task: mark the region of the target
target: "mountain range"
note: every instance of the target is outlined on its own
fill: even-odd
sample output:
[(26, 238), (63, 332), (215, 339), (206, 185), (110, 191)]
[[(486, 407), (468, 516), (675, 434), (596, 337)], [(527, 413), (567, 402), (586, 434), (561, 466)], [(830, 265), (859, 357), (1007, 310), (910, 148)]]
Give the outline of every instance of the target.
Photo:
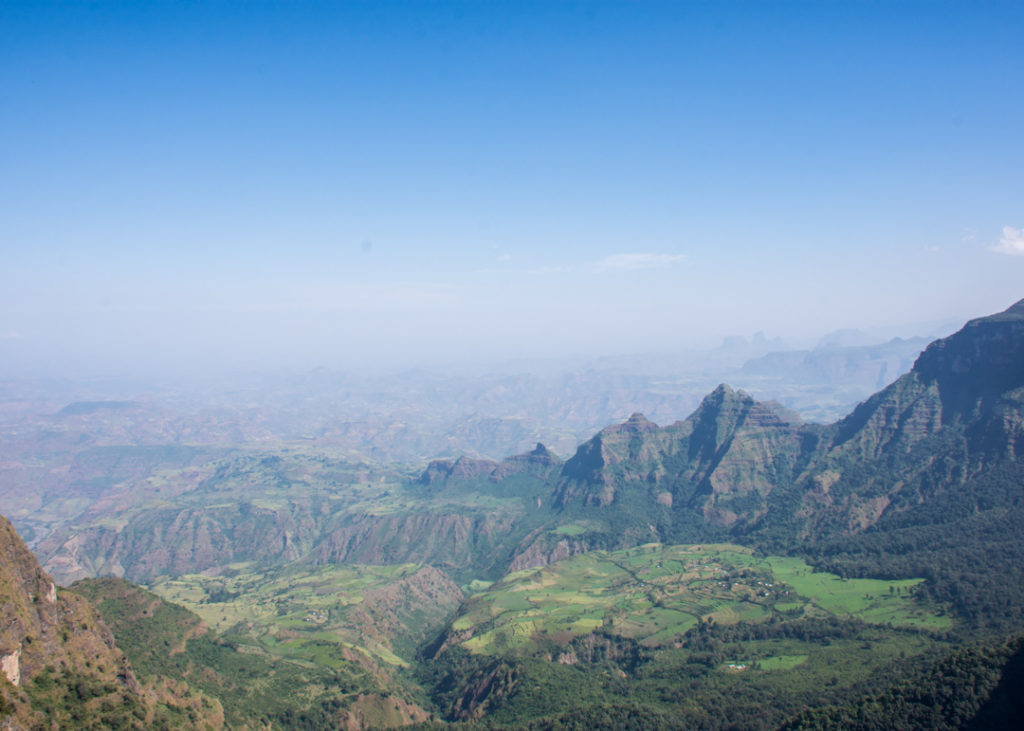
[[(544, 445), (500, 461), (473, 456), (433, 460), (420, 470), (352, 460), (314, 448), (149, 448), (160, 469), (147, 468), (144, 453), (111, 446), (92, 457), (131, 480), (134, 489), (109, 492), (34, 546), (59, 584), (109, 574), (148, 584), (216, 625), (232, 650), (259, 654), (271, 663), (320, 662), (306, 644), (311, 623), (331, 637), (339, 665), (328, 665), (348, 693), (317, 695), (304, 712), (350, 725), (480, 723), (529, 728), (606, 727), (873, 727), (887, 718), (870, 709), (897, 703), (933, 728), (965, 728), (1020, 720), (1012, 698), (1021, 680), (1019, 639), (1024, 627), (1024, 567), (1020, 529), (1024, 507), (1024, 300), (925, 347), (909, 371), (831, 424), (810, 423), (788, 408), (722, 384), (706, 395), (689, 417), (661, 427), (638, 413), (591, 436), (565, 461)], [(213, 725), (283, 724), (287, 708), (268, 709), (260, 720), (240, 712), (230, 677), (147, 696), (127, 656), (86, 599), (58, 590), (5, 523), (4, 554), (20, 572), (4, 579), (7, 626), (0, 649), (8, 681), (4, 712), (26, 724), (100, 711), (104, 701), (48, 707), (36, 680), (49, 667), (91, 678), (137, 711), (131, 723), (174, 718), (186, 706)], [(417, 566), (401, 572), (402, 589), (384, 589), (382, 573), (359, 568), (351, 590), (321, 588), (309, 595), (279, 597), (339, 566)], [(278, 583), (279, 626), (246, 604), (246, 593), (275, 577)], [(964, 676), (931, 701), (934, 716), (916, 716), (927, 699), (907, 695), (913, 683), (945, 683), (953, 666)], [(129, 590), (82, 584), (80, 591), (116, 617)], [(151, 669), (145, 681), (162, 688), (192, 665)], [(347, 597), (323, 609), (308, 603), (325, 592)], [(736, 697), (718, 716), (696, 706)], [(89, 651), (78, 650), (75, 628), (89, 625), (99, 634), (81, 636)], [(341, 611), (354, 602), (370, 602), (361, 616)], [(371, 638), (358, 622), (392, 628)], [(529, 690), (548, 686), (560, 705)], [(95, 413), (97, 407), (78, 404), (71, 416)], [(755, 707), (766, 707), (762, 726), (752, 720)], [(117, 630), (131, 637), (133, 624), (120, 621)]]

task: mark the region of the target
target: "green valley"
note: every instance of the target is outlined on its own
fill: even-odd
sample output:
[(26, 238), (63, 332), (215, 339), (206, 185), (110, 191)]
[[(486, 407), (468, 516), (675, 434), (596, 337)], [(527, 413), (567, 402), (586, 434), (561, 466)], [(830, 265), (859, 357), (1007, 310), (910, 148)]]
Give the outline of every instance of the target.
[[(461, 455), (412, 464), (379, 463), (310, 443), (275, 440), (214, 448), (87, 444), (63, 465), (40, 454), (32, 470), (47, 468), (52, 489), (68, 498), (34, 545), (60, 583), (82, 578), (64, 593), (91, 603), (117, 651), (104, 660), (99, 675), (83, 660), (73, 676), (106, 682), (95, 697), (131, 699), (134, 719), (238, 729), (346, 727), (715, 729), (816, 728), (820, 723), (872, 729), (878, 707), (899, 708), (910, 718), (957, 718), (942, 728), (968, 728), (973, 719), (1010, 719), (1021, 680), (1019, 638), (1024, 629), (1024, 569), (1019, 528), (1024, 509), (1024, 310), (1023, 302), (930, 345), (909, 372), (833, 424), (807, 423), (790, 410), (721, 384), (686, 418), (661, 427), (638, 413), (598, 431), (565, 460), (541, 444), (500, 460)], [(22, 718), (93, 718), (95, 702), (85, 686), (77, 702), (35, 647), (39, 633), (19, 618), (0, 646), (0, 657), (22, 689), (0, 696)], [(10, 587), (10, 606), (29, 616), (53, 583), (37, 566)], [(73, 417), (132, 414), (135, 407), (89, 410)], [(45, 616), (36, 625), (60, 628), (59, 617)], [(107, 676), (118, 661), (127, 668), (116, 681)], [(18, 501), (36, 499), (21, 481)]]
[(534, 653), (539, 638), (566, 639), (599, 630), (608, 635), (632, 639), (649, 648), (676, 643), (687, 631), (704, 622), (720, 625), (787, 619), (832, 617), (943, 632), (953, 625), (945, 610), (916, 602), (912, 592), (922, 579), (897, 580), (849, 579), (815, 571), (800, 559), (756, 556), (751, 549), (730, 545), (666, 546), (651, 544), (614, 552), (594, 551), (544, 567), (513, 572), (485, 591), (472, 596), (451, 629), (461, 646), (477, 654)]
[(462, 593), (442, 572), (420, 565), (363, 566), (350, 564), (315, 567), (295, 565), (269, 570), (250, 565), (234, 565), (218, 577), (195, 574), (157, 580), (149, 588), (157, 594), (196, 613), (215, 633), (231, 637), (236, 646), (255, 652), (328, 666), (355, 652), (391, 666), (406, 667), (424, 637), (433, 636), (443, 628), (462, 600)]

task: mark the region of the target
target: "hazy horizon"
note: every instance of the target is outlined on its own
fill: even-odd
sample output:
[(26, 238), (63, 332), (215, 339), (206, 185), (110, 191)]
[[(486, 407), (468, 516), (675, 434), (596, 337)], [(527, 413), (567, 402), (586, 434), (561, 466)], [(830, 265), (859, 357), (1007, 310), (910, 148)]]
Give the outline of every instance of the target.
[(724, 336), (762, 333), (798, 346), (843, 327), (903, 336), (999, 311), (1024, 297), (1024, 207), (1020, 32), (1024, 9), (1019, 3), (352, 3), (169, 4), (12, 2), (0, 5), (0, 160), (0, 374), (162, 374), (326, 368), (389, 368), (674, 352), (714, 347)]

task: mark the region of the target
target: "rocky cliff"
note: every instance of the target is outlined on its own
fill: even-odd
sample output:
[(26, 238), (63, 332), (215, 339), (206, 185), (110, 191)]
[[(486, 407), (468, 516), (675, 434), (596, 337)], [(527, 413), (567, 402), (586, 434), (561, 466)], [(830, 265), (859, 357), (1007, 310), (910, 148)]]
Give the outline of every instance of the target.
[(554, 499), (557, 506), (567, 507), (575, 502), (587, 506), (610, 506), (626, 491), (645, 493), (649, 501), (670, 510), (694, 509), (715, 524), (731, 525), (739, 515), (729, 507), (739, 497), (766, 495), (777, 485), (791, 479), (806, 428), (798, 416), (773, 403), (760, 403), (744, 392), (721, 385), (705, 398), (696, 411), (684, 421), (662, 428), (636, 413), (623, 424), (607, 428), (579, 448), (575, 456), (566, 462)]
[(44, 572), (6, 518), (0, 517), (0, 665), (4, 674), (0, 679), (0, 726), (14, 728), (103, 726), (141, 729), (166, 718), (167, 707), (157, 708), (158, 699), (140, 686), (123, 653), (115, 645), (113, 636), (91, 604), (76, 593), (57, 587), (52, 578)]
[(650, 530), (636, 540), (666, 540), (700, 533), (717, 526), (734, 538), (764, 533), (805, 539), (862, 532), (889, 515), (915, 509), (942, 494), (955, 490), (1001, 465), (1016, 467), (1016, 456), (1024, 445), (1024, 300), (996, 315), (971, 321), (959, 333), (931, 344), (920, 356), (911, 371), (858, 406), (848, 417), (832, 425), (807, 424), (775, 403), (764, 403), (722, 384), (685, 420), (662, 428), (635, 414), (622, 424), (606, 428), (585, 443), (564, 465), (552, 492), (554, 505), (566, 513), (614, 522), (616, 511), (646, 522)]

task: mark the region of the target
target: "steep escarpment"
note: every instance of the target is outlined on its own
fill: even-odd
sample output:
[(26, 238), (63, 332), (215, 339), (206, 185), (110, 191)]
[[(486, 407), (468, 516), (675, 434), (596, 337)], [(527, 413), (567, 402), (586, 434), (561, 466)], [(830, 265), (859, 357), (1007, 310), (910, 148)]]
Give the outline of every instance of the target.
[(124, 657), (114, 646), (113, 637), (89, 604), (80, 597), (57, 587), (51, 577), (42, 570), (35, 558), (20, 539), (7, 519), (0, 516), (0, 590), (2, 618), (0, 622), (0, 657), (7, 679), (17, 687), (29, 682), (47, 667), (57, 667), (83, 673), (88, 663), (106, 671), (126, 689), (134, 691), (137, 685)]
[(464, 599), (463, 593), (446, 574), (430, 566), (423, 566), (409, 576), (363, 593), (362, 600), (352, 611), (352, 623), (365, 628), (366, 633), (403, 656), (413, 657), (426, 638), (435, 636), (455, 614)]
[(0, 666), (4, 675), (0, 680), (0, 726), (16, 728), (45, 727), (92, 727), (149, 728), (186, 715), (217, 729), (220, 717), (212, 706), (203, 706), (203, 699), (184, 688), (170, 689), (159, 695), (139, 683), (129, 663), (94, 607), (83, 596), (56, 586), (52, 578), (44, 572), (6, 518), (0, 517)]
[(555, 505), (568, 512), (601, 507), (607, 520), (619, 509), (643, 515), (653, 535), (665, 540), (686, 531), (694, 535), (713, 526), (727, 529), (732, 538), (763, 535), (802, 540), (862, 532), (893, 514), (912, 510), (1007, 463), (1013, 466), (1024, 439), (1024, 305), (1020, 302), (1003, 313), (969, 322), (961, 331), (926, 348), (911, 371), (857, 407), (847, 418), (828, 426), (806, 424), (776, 404), (763, 403), (723, 385), (707, 396), (691, 417), (667, 427), (656, 427), (637, 413), (623, 424), (605, 429), (583, 445), (564, 466), (552, 495)]
[(560, 488), (554, 499), (556, 506), (565, 506), (576, 499), (586, 505), (607, 506), (615, 499), (616, 483), (653, 481), (662, 469), (664, 458), (676, 451), (675, 429), (662, 429), (639, 413), (634, 413), (625, 423), (607, 427), (577, 449), (576, 453), (564, 466), (561, 472)]
[[(785, 408), (723, 385), (709, 393), (688, 418), (662, 427), (638, 413), (597, 433), (564, 462), (544, 447), (499, 461), (464, 458), (433, 461), (416, 479), (386, 480), (364, 464), (343, 488), (323, 469), (295, 457), (268, 465), (264, 459), (226, 466), (212, 475), (213, 488), (177, 496), (174, 506), (155, 501), (117, 521), (97, 520), (60, 544), (40, 543), (62, 580), (113, 572), (137, 579), (215, 569), (240, 561), (386, 564), (412, 562), (430, 564), (460, 581), (498, 577), (510, 567), (537, 566), (595, 548), (620, 548), (645, 542), (738, 541), (784, 551), (812, 549), (839, 539), (912, 526), (946, 526), (970, 514), (1008, 526), (1009, 512), (1021, 500), (1018, 455), (1024, 447), (1024, 302), (1003, 313), (969, 322), (959, 333), (929, 345), (909, 372), (859, 405), (844, 420), (828, 425), (805, 423)], [(322, 474), (322, 494), (306, 501), (291, 487)], [(251, 497), (255, 485), (266, 492), (262, 499)]]
[(279, 509), (259, 507), (246, 502), (194, 507), (155, 507), (139, 511), (123, 524), (100, 523), (80, 530), (70, 536), (58, 535), (39, 544), (40, 553), (50, 556), (46, 566), (63, 584), (95, 576), (112, 575), (145, 582), (159, 575), (196, 572), (245, 560), (279, 562), (297, 559), (311, 548), (323, 517), (315, 507), (285, 505)]
[(360, 514), (342, 516), (327, 532), (305, 559), (314, 564), (347, 563), (377, 564), (426, 563), (457, 574), (474, 568), (483, 572), (491, 570), (504, 571), (508, 548), (506, 544), (517, 530), (518, 512), (451, 511), (424, 513)]
[(869, 460), (909, 454), (921, 441), (942, 432), (953, 432), (962, 442), (962, 448), (977, 457), (997, 458), (1015, 455), (1017, 442), (1021, 439), (1021, 411), (1024, 382), (1024, 304), (1023, 300), (999, 314), (970, 321), (965, 327), (950, 337), (934, 342), (925, 349), (910, 372), (866, 401), (838, 424), (830, 452)]
[[(251, 645), (240, 649), (236, 632), (233, 640), (217, 636), (196, 614), (123, 579), (105, 578), (77, 582), (73, 587), (94, 602), (150, 693), (158, 694), (169, 688), (192, 687), (210, 708), (219, 711), (230, 728), (294, 728), (299, 718), (307, 728), (384, 728), (425, 720), (429, 715), (401, 690), (399, 682), (364, 653), (343, 645), (325, 667), (274, 656)], [(391, 585), (368, 592), (354, 608), (361, 616), (351, 618), (362, 627), (361, 632), (399, 645), (417, 630), (429, 634), (441, 626), (461, 600), (461, 592), (442, 574), (425, 566)], [(199, 728), (201, 724), (183, 723), (180, 727)], [(298, 644), (298, 637), (290, 637), (292, 644)], [(282, 629), (282, 640), (289, 632)]]
[(710, 523), (727, 526), (741, 519), (747, 520), (759, 510), (758, 504), (772, 491), (791, 482), (795, 473), (808, 459), (808, 445), (813, 448), (817, 427), (803, 424), (797, 415), (774, 403), (759, 402), (743, 392), (734, 392), (725, 385), (708, 396), (693, 417), (694, 428), (688, 444), (689, 463), (686, 478), (695, 487), (692, 500)]
[(417, 481), (424, 485), (431, 485), (452, 480), (482, 478), (489, 478), (498, 469), (499, 463), (492, 460), (480, 459), (475, 459), (463, 456), (456, 459), (442, 459), (432, 461)]
[(915, 363), (913, 370), (924, 384), (937, 384), (941, 394), (945, 421), (955, 418), (975, 419), (1004, 394), (1024, 387), (1024, 369), (1020, 368), (1024, 360), (1024, 299), (1001, 313), (969, 321), (957, 334), (929, 345)]
[(745, 393), (722, 385), (708, 396), (687, 420), (662, 428), (635, 413), (626, 423), (605, 429), (581, 447), (565, 465), (553, 501), (564, 508), (576, 503), (586, 506), (609, 506), (629, 493), (644, 493), (650, 502), (678, 513), (693, 510), (715, 524), (730, 525), (740, 516), (730, 508), (738, 499), (765, 495), (780, 484), (788, 482), (799, 464), (804, 432), (814, 428), (803, 425), (799, 418), (776, 404), (759, 402)]
[(437, 489), (451, 482), (485, 479), (496, 482), (515, 475), (528, 475), (540, 478), (547, 478), (562, 465), (561, 459), (540, 442), (534, 449), (526, 453), (508, 457), (499, 462), (488, 460), (460, 457), (456, 459), (446, 459), (432, 460), (416, 482), (425, 486), (432, 486)]
[[(909, 515), (923, 516), (941, 502), (974, 493), (974, 486), (995, 470), (1017, 470), (1016, 456), (1024, 441), (1024, 301), (999, 314), (971, 321), (960, 331), (927, 347), (910, 372), (860, 405), (825, 434), (824, 449), (788, 496), (791, 504), (774, 503), (768, 522), (778, 524), (788, 518), (799, 517), (801, 535), (818, 537), (863, 531), (883, 521), (906, 521)], [(992, 502), (991, 496), (972, 507), (976, 512)], [(794, 512), (793, 499), (800, 501)]]

